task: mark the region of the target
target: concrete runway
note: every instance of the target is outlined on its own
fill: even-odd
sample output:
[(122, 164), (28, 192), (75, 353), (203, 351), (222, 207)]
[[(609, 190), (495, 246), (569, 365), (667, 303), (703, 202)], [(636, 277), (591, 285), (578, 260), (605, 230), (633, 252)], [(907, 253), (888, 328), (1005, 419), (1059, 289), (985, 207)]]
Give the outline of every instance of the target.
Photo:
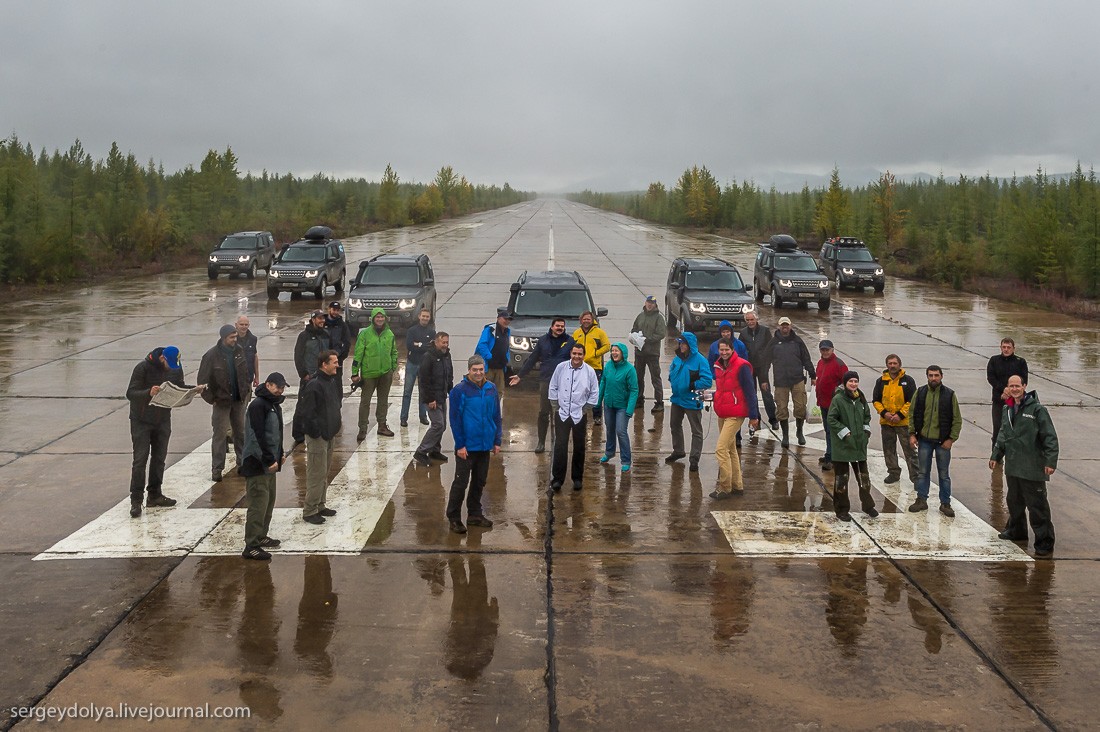
[[(871, 467), (880, 517), (841, 525), (832, 515), (831, 473), (820, 473), (821, 424), (810, 424), (808, 446), (783, 449), (768, 429), (744, 443), (745, 497), (714, 503), (716, 417), (704, 415), (706, 440), (700, 473), (662, 463), (671, 448), (667, 416), (640, 412), (632, 422), (633, 469), (599, 465), (603, 428), (592, 427), (584, 491), (547, 496), (549, 456), (533, 454), (537, 396), (528, 383), (506, 392), (504, 452), (492, 462), (484, 506), (495, 528), (449, 534), (443, 511), (454, 462), (425, 469), (410, 461), (422, 427), (416, 421), (393, 437), (354, 442), (358, 397), (346, 401), (330, 491), (342, 511), (321, 528), (300, 522), (305, 460), (297, 451), (279, 477), (274, 535), (287, 540), (270, 563), (243, 561), (244, 479), (209, 482), (210, 408), (200, 401), (175, 412), (165, 492), (181, 502), (131, 520), (126, 513), (131, 455), (125, 389), (132, 367), (156, 346), (178, 345), (189, 382), (220, 327), (246, 312), (259, 339), (261, 372), (294, 373), (291, 351), (314, 299), (267, 301), (262, 280), (211, 281), (198, 269), (61, 292), (39, 301), (10, 302), (0, 320), (0, 621), (0, 728), (25, 727), (12, 708), (37, 705), (29, 714), (82, 706), (248, 707), (249, 720), (159, 721), (157, 727), (259, 729), (654, 729), (1087, 728), (1097, 725), (1090, 701), (1100, 689), (1098, 586), (1100, 475), (1089, 445), (1100, 413), (1100, 326), (928, 285), (890, 279), (885, 294), (835, 292), (831, 312), (783, 306), (815, 358), (817, 341), (827, 336), (869, 392), (887, 353), (898, 352), (919, 385), (928, 362), (944, 366), (944, 383), (957, 390), (965, 423), (951, 463), (957, 517), (906, 513), (913, 484), (885, 485), (877, 428), (873, 429)], [(624, 341), (646, 294), (663, 297), (669, 265), (680, 254), (717, 255), (736, 261), (748, 281), (757, 246), (713, 237), (696, 239), (568, 202), (539, 200), (440, 224), (346, 239), (349, 265), (381, 252), (429, 253), (440, 290), (437, 328), (450, 332), (456, 375), (521, 270), (546, 268), (552, 226), (555, 267), (585, 274), (612, 340)], [(1054, 560), (1033, 560), (1032, 548), (995, 538), (1006, 519), (1002, 479), (988, 470), (990, 414), (984, 364), (1006, 334), (1014, 338), (1059, 432), (1062, 458), (1049, 490), (1058, 539)], [(780, 313), (767, 304), (757, 306), (762, 322), (773, 327)], [(390, 425), (396, 429), (400, 382), (390, 399)], [(130, 719), (111, 728), (148, 728), (148, 721)], [(80, 720), (48, 725), (82, 728)]]

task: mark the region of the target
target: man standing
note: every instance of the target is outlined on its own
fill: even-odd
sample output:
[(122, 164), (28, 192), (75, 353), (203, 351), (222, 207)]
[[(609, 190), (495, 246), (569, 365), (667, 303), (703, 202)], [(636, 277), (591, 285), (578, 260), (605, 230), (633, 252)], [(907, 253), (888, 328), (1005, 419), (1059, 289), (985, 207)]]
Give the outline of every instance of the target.
[(729, 340), (734, 351), (739, 358), (747, 360), (748, 352), (744, 343), (739, 340), (738, 336), (734, 330), (732, 323), (728, 320), (722, 320), (719, 326), (719, 337), (710, 346), (707, 357), (708, 363), (713, 369), (714, 364), (719, 358), (719, 344), (722, 338)]
[(397, 368), (398, 359), (394, 336), (383, 308), (375, 307), (372, 311), (372, 323), (370, 327), (364, 328), (358, 334), (352, 368), (352, 381), (361, 385), (361, 399), (359, 408), (357, 441), (364, 441), (369, 422), (370, 402), (376, 390), (378, 394), (378, 402), (375, 411), (378, 435), (391, 437), (395, 434), (387, 427), (388, 397), (393, 375)]
[[(819, 342), (819, 350), (821, 357), (816, 367), (816, 399), (821, 412), (823, 426), (825, 427), (826, 445), (825, 454), (818, 460), (823, 470), (832, 470), (832, 450), (831, 431), (828, 427), (828, 412), (832, 402), (835, 391), (843, 382), (848, 369), (845, 363), (836, 355), (832, 341), (827, 339)], [(801, 429), (798, 434), (801, 438)]]
[(776, 416), (782, 430), (782, 447), (789, 447), (789, 402), (793, 402), (799, 446), (806, 444), (803, 430), (806, 417), (807, 395), (803, 371), (809, 376), (811, 386), (816, 386), (816, 374), (806, 345), (794, 331), (789, 317), (781, 317), (778, 322), (778, 330), (774, 333), (765, 358), (772, 371), (771, 381), (775, 388), (775, 397), (777, 404)]
[(331, 301), (328, 306), (328, 312), (324, 322), (324, 327), (329, 337), (329, 343), (328, 348), (337, 352), (340, 364), (337, 372), (338, 380), (342, 387), (343, 363), (349, 355), (353, 345), (350, 325), (342, 318), (342, 304), (338, 301)]
[(256, 397), (247, 408), (243, 456), (240, 472), (246, 479), (246, 491), (249, 499), (245, 528), (245, 546), (242, 556), (247, 559), (266, 560), (272, 556), (265, 549), (278, 547), (282, 542), (268, 535), (276, 496), (276, 477), (285, 459), (283, 449), (283, 425), (281, 405), (284, 399), (283, 392), (287, 384), (285, 377), (280, 372), (272, 372), (255, 391)]
[(987, 363), (987, 380), (992, 389), (992, 442), (995, 447), (1000, 429), (1005, 401), (1009, 396), (1007, 386), (1009, 378), (1014, 375), (1020, 377), (1023, 384), (1028, 384), (1028, 368), (1026, 360), (1015, 354), (1015, 344), (1012, 338), (1006, 337), (1001, 340), (1000, 347), (1000, 354), (992, 356)]
[(250, 331), (250, 321), (247, 315), (241, 314), (234, 324), (238, 335), (237, 343), (245, 354), (250, 373), (252, 386), (256, 388), (259, 384), (258, 338)]
[(569, 359), (574, 340), (566, 334), (566, 321), (564, 317), (555, 316), (548, 332), (539, 339), (534, 350), (524, 363), (517, 377), (517, 382), (529, 373), (536, 365), (540, 365), (539, 382), (540, 406), (537, 423), (538, 440), (534, 453), (543, 453), (545, 449), (545, 441), (553, 410), (549, 398), (549, 384), (556, 368), (559, 364)]
[(1026, 384), (1020, 375), (1011, 375), (1007, 381), (1008, 396), (1001, 425), (988, 465), (992, 471), (1003, 458), (1005, 475), (1008, 486), (1007, 501), (1009, 517), (1005, 530), (998, 535), (1001, 539), (1026, 542), (1028, 517), (1035, 535), (1035, 555), (1039, 557), (1051, 556), (1055, 542), (1054, 527), (1050, 520), (1050, 509), (1047, 497), (1046, 483), (1056, 470), (1059, 452), (1057, 435), (1048, 411), (1039, 401), (1036, 392), (1026, 392)]
[(700, 392), (710, 387), (713, 382), (712, 372), (706, 360), (698, 351), (696, 335), (685, 331), (677, 340), (677, 352), (670, 365), (669, 380), (672, 394), (670, 425), (674, 452), (665, 458), (665, 463), (670, 464), (686, 456), (682, 421), (687, 417), (692, 435), (689, 471), (697, 472), (703, 444), (702, 417), (703, 404)]
[(341, 430), (341, 408), (342, 398), (340, 381), (337, 377), (339, 362), (338, 354), (332, 350), (327, 350), (318, 355), (318, 370), (306, 385), (300, 398), (300, 405), (306, 439), (307, 468), (306, 489), (303, 511), (303, 519), (310, 524), (324, 524), (326, 517), (336, 516), (336, 511), (326, 507), (327, 484), (336, 434)]
[(909, 441), (909, 414), (910, 404), (917, 389), (915, 380), (904, 372), (901, 359), (896, 353), (886, 356), (886, 368), (873, 389), (873, 406), (880, 416), (880, 428), (884, 457), (888, 471), (885, 483), (890, 484), (899, 482), (901, 473), (897, 453), (897, 443), (901, 443), (906, 463), (909, 480), (915, 482), (918, 474), (916, 454)]
[[(605, 331), (595, 323), (593, 312), (586, 311), (580, 315), (580, 325), (573, 334), (573, 339), (575, 343), (583, 345), (585, 349), (585, 362), (594, 370), (598, 382), (602, 381), (604, 354), (610, 351), (610, 341)], [(593, 411), (593, 423), (597, 425), (602, 424), (602, 417), (600, 408), (601, 400)]]
[(520, 379), (512, 374), (509, 344), (510, 326), (513, 316), (507, 307), (499, 307), (497, 311), (497, 319), (495, 323), (484, 326), (475, 350), (476, 354), (482, 357), (486, 367), (486, 378), (497, 388), (498, 396), (502, 395), (506, 379), (510, 387), (516, 385)]
[(419, 365), (419, 395), (422, 407), (426, 412), (431, 423), (414, 455), (414, 459), (421, 465), (425, 467), (429, 466), (432, 459), (447, 463), (448, 457), (441, 452), (441, 439), (446, 428), (447, 398), (453, 386), (453, 366), (449, 349), (449, 334), (445, 332), (435, 333), (434, 341), (428, 347)]
[[(176, 505), (176, 501), (163, 495), (162, 484), (169, 439), (171, 434), (171, 409), (151, 406), (151, 400), (160, 390), (161, 384), (167, 381), (182, 388), (190, 388), (184, 383), (179, 350), (176, 346), (154, 348), (134, 369), (125, 394), (130, 404), (129, 414), (133, 453), (130, 489), (131, 503), (130, 516), (136, 518), (141, 515), (143, 494), (147, 491), (146, 506), (151, 507), (170, 507)], [(148, 484), (146, 484), (146, 466), (148, 462)]]
[(468, 372), (461, 382), (451, 390), (449, 414), (456, 452), (456, 471), (450, 490), (446, 512), (451, 532), (463, 535), (467, 530), (461, 519), (462, 502), (465, 496), (467, 509), (467, 524), (471, 527), (492, 528), (493, 522), (484, 516), (481, 504), (481, 496), (487, 479), (490, 455), (500, 453), (502, 438), (502, 421), (499, 397), (496, 387), (486, 377), (484, 360), (477, 354), (468, 359)]
[(943, 372), (939, 365), (931, 365), (926, 368), (927, 385), (918, 388), (909, 409), (910, 423), (909, 427), (910, 445), (917, 450), (918, 474), (915, 484), (917, 497), (913, 504), (908, 508), (908, 512), (926, 511), (930, 485), (930, 473), (933, 455), (935, 456), (939, 482), (940, 513), (953, 518), (955, 514), (951, 506), (950, 451), (961, 433), (962, 420), (957, 398), (954, 391), (942, 384)]
[(667, 328), (665, 319), (659, 310), (657, 297), (650, 295), (645, 300), (642, 312), (636, 317), (631, 329), (631, 333), (640, 332), (645, 339), (642, 349), (635, 349), (634, 355), (639, 389), (639, 393), (635, 409), (640, 410), (644, 405), (644, 378), (646, 369), (649, 369), (654, 398), (651, 413), (664, 411), (662, 374), (660, 367), (661, 346), (665, 337)]
[[(431, 346), (436, 334), (434, 328), (430, 325), (431, 317), (431, 312), (425, 308), (418, 313), (418, 323), (410, 327), (406, 333), (406, 359), (400, 419), (401, 427), (407, 427), (413, 389), (417, 382), (418, 375), (424, 355)], [(422, 397), (418, 402), (419, 417), (421, 424), (429, 425), (426, 407), (426, 401)]]
[[(298, 335), (294, 350), (295, 369), (299, 377), (299, 400), (306, 385), (314, 374), (320, 353), (330, 349), (329, 333), (325, 328), (325, 313), (320, 310), (314, 310), (304, 328)], [(303, 443), (305, 438), (301, 420), (298, 409), (300, 402), (296, 403), (292, 426), (292, 434), (295, 445)]]
[(771, 332), (767, 327), (760, 325), (758, 318), (754, 310), (744, 314), (746, 326), (740, 333), (740, 340), (745, 344), (748, 354), (747, 358), (752, 366), (755, 380), (763, 399), (766, 414), (771, 430), (779, 430), (779, 423), (776, 417), (776, 409), (775, 404), (768, 381), (768, 364), (766, 358), (771, 339)]
[(560, 491), (563, 485), (568, 453), (570, 436), (573, 443), (571, 474), (574, 491), (580, 491), (583, 486), (586, 428), (586, 408), (590, 411), (597, 405), (599, 398), (599, 383), (594, 369), (585, 362), (586, 347), (579, 343), (571, 345), (569, 361), (560, 363), (555, 369), (548, 387), (548, 396), (555, 410), (554, 416), (555, 440), (551, 474), (551, 488), (555, 491)]
[(221, 482), (227, 453), (226, 434), (231, 428), (236, 464), (240, 466), (244, 437), (244, 414), (251, 382), (246, 356), (237, 343), (237, 331), (234, 325), (221, 326), (219, 342), (204, 354), (200, 362), (197, 381), (208, 386), (202, 393), (204, 400), (213, 405), (211, 421), (212, 427), (212, 464), (211, 481)]

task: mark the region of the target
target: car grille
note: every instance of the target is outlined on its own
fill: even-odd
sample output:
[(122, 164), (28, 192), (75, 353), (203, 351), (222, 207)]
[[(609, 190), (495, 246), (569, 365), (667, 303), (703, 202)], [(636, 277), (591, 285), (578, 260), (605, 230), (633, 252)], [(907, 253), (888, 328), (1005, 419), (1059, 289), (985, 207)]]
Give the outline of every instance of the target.
[(818, 288), (820, 280), (799, 280), (795, 279), (797, 280), (792, 280), (792, 287), (813, 288)]
[(279, 279), (304, 279), (305, 273), (310, 270), (304, 269), (278, 269)]
[(371, 309), (377, 307), (388, 309), (395, 309), (398, 305), (398, 300), (394, 299), (374, 299), (362, 298), (362, 305), (363, 309)]
[(741, 313), (742, 311), (743, 305), (739, 303), (706, 303), (706, 308), (708, 313)]

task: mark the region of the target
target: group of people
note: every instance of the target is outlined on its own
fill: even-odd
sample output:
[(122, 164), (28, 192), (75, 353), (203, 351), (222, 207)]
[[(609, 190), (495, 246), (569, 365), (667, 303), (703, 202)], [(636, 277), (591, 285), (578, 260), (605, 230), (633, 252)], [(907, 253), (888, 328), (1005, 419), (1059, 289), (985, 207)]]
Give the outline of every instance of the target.
[[(878, 516), (871, 493), (867, 457), (872, 406), (878, 415), (889, 484), (900, 480), (899, 442), (917, 494), (909, 512), (927, 511), (932, 459), (937, 462), (940, 512), (952, 518), (950, 456), (963, 424), (956, 394), (943, 383), (943, 369), (933, 364), (926, 369), (927, 384), (918, 387), (897, 354), (890, 354), (868, 400), (859, 386), (860, 377), (836, 355), (832, 341), (821, 340), (817, 365), (787, 316), (772, 333), (750, 311), (739, 334), (727, 320), (705, 357), (693, 332), (680, 333), (667, 374), (672, 448), (666, 464), (688, 458), (689, 471), (698, 471), (703, 447), (702, 414), (709, 401), (718, 420), (718, 480), (710, 498), (720, 501), (745, 492), (739, 450), (745, 420), (753, 431), (761, 425), (760, 401), (769, 426), (789, 447), (789, 419), (793, 410), (797, 442), (806, 445), (807, 379), (815, 391), (825, 428), (826, 446), (820, 467), (834, 471), (833, 503), (837, 517), (850, 522), (849, 475), (855, 474), (861, 506), (867, 517)], [(646, 370), (652, 387), (653, 414), (666, 409), (660, 358), (667, 325), (651, 295), (631, 327), (634, 363), (624, 342), (612, 342), (588, 311), (570, 336), (565, 317), (557, 317), (517, 373), (511, 367), (508, 308), (499, 308), (496, 321), (485, 326), (460, 382), (455, 385), (448, 333), (434, 330), (427, 309), (406, 332), (406, 358), (400, 420), (407, 427), (414, 385), (419, 385), (416, 415), (428, 427), (413, 457), (422, 466), (448, 461), (441, 444), (448, 423), (454, 438), (456, 466), (445, 513), (454, 533), (493, 526), (480, 505), (491, 456), (500, 452), (502, 439), (501, 393), (540, 367), (536, 454), (544, 452), (550, 424), (554, 426), (549, 488), (560, 492), (568, 469), (575, 492), (583, 488), (588, 416), (606, 427), (603, 464), (618, 456), (622, 473), (631, 471), (630, 418), (644, 407)], [(388, 437), (388, 395), (398, 363), (394, 334), (381, 307), (354, 340), (337, 301), (314, 312), (295, 343), (294, 358), (300, 389), (292, 425), (294, 444), (306, 443), (307, 482), (302, 519), (318, 526), (337, 513), (326, 505), (326, 490), (335, 439), (341, 428), (343, 362), (352, 354), (351, 389), (361, 389), (357, 441), (365, 440), (373, 395), (378, 435)], [(265, 560), (280, 542), (268, 535), (275, 496), (275, 476), (284, 462), (282, 405), (287, 379), (274, 371), (260, 383), (258, 349), (246, 315), (221, 328), (218, 342), (201, 357), (197, 389), (212, 408), (211, 480), (221, 481), (230, 442), (249, 495), (244, 557)], [(1001, 538), (1026, 541), (1028, 512), (1039, 556), (1053, 552), (1054, 536), (1044, 485), (1057, 466), (1058, 440), (1048, 413), (1027, 386), (1027, 366), (1007, 337), (988, 366), (994, 428), (990, 468), (1002, 466), (1008, 483), (1009, 520)], [(161, 492), (171, 412), (149, 404), (165, 380), (185, 388), (178, 347), (156, 348), (135, 368), (128, 389), (134, 457), (131, 479), (131, 517), (141, 516), (143, 493), (147, 508), (176, 505)], [(692, 433), (690, 446), (685, 444), (684, 420)]]

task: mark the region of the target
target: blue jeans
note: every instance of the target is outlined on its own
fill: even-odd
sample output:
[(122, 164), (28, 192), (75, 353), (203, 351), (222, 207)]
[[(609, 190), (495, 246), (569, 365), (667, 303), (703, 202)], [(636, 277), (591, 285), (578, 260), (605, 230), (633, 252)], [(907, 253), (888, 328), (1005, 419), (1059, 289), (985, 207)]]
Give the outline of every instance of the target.
[[(415, 363), (405, 362), (404, 380), (400, 421), (406, 424), (409, 414), (413, 389), (416, 384), (420, 367), (420, 363)], [(426, 405), (423, 401), (418, 399), (419, 407), (419, 416), (422, 422), (427, 418), (427, 409)]]
[(941, 504), (949, 504), (951, 499), (951, 482), (949, 474), (951, 451), (942, 447), (939, 442), (918, 438), (918, 475), (915, 482), (915, 486), (918, 497), (928, 499), (930, 487), (930, 475), (932, 460), (934, 454), (938, 471), (939, 497)]
[(627, 412), (625, 408), (613, 408), (604, 404), (605, 434), (606, 432), (605, 453), (608, 457), (614, 456), (616, 449), (616, 440), (617, 438), (622, 463), (626, 465), (631, 463), (631, 450), (628, 430), (629, 420), (632, 414)]
[(820, 407), (823, 425), (825, 429), (826, 449), (823, 457), (827, 461), (831, 461), (831, 431), (827, 420), (828, 416), (828, 407)]

